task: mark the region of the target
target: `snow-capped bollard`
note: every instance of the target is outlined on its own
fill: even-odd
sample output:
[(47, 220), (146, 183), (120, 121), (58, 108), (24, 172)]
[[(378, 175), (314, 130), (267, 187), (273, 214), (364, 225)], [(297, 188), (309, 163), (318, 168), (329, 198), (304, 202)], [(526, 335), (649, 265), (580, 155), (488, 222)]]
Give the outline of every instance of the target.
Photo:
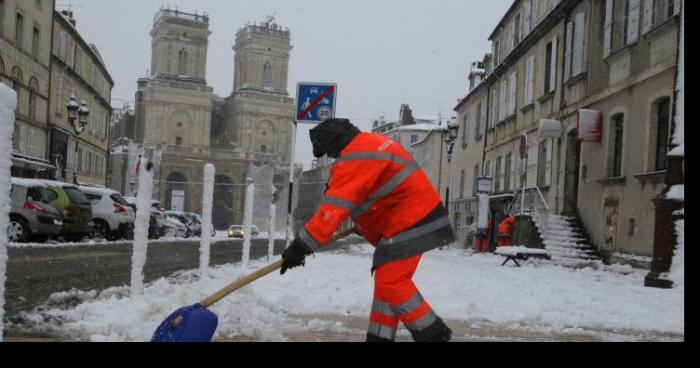
[(131, 279), (131, 296), (143, 295), (143, 270), (146, 260), (148, 241), (148, 231), (151, 212), (153, 185), (153, 175), (152, 168), (153, 164), (149, 162), (147, 158), (141, 158), (139, 173), (139, 179), (136, 203), (137, 207), (134, 232)]
[(9, 222), (9, 214), (11, 203), (10, 199), (11, 183), (11, 166), (12, 138), (13, 134), (15, 117), (14, 113), (17, 103), (16, 92), (0, 82), (0, 342), (3, 342), (3, 337), (4, 325), (3, 321), (4, 317), (6, 270), (6, 266), (8, 258), (7, 249), (8, 240), (7, 233), (7, 229)]
[(276, 208), (277, 192), (276, 187), (272, 183), (272, 198), (270, 204), (270, 216), (268, 234), (268, 261), (271, 261), (274, 255), (275, 230), (276, 212)]
[(213, 197), (215, 177), (215, 166), (209, 163), (204, 166), (204, 177), (203, 181), (204, 185), (203, 189), (201, 234), (200, 249), (200, 279), (205, 278), (208, 272), (210, 257), (211, 230), (212, 228), (212, 215)]
[(248, 268), (249, 261), (250, 257), (251, 235), (253, 211), (253, 207), (255, 186), (254, 181), (250, 178), (246, 178), (246, 193), (245, 202), (244, 221), (243, 225), (244, 231), (244, 238), (243, 247), (242, 264), (244, 269)]

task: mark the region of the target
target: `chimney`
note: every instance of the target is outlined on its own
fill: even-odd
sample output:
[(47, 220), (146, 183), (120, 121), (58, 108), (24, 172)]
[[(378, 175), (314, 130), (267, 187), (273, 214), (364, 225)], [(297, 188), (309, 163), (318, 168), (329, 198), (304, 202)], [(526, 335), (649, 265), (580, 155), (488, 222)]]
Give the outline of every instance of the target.
[(71, 10), (62, 10), (61, 13), (64, 16), (68, 19), (69, 23), (70, 23), (74, 26), (72, 27), (76, 27), (76, 21), (73, 16), (73, 11)]
[(415, 124), (414, 118), (413, 118), (411, 109), (410, 108), (408, 104), (403, 104), (401, 105), (400, 114), (400, 125), (410, 125)]

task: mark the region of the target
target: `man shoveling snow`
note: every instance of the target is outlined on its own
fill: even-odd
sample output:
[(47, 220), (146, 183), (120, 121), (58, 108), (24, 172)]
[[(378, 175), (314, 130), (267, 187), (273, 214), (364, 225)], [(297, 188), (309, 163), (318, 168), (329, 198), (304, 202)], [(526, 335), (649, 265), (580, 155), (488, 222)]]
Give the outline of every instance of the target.
[(314, 157), (320, 158), (325, 155), (335, 159), (327, 189), (324, 194), (319, 211), (300, 230), (291, 245), (284, 253), (281, 274), (292, 268), (304, 265), (305, 257), (327, 244), (338, 227), (350, 216), (354, 222), (356, 231), (375, 247), (372, 269), (374, 276), (374, 297), (367, 336), (367, 342), (394, 341), (400, 319), (408, 329), (416, 342), (445, 342), (451, 339), (451, 331), (435, 313), (411, 280), (423, 253), (449, 244), (455, 241), (444, 205), (427, 177), (407, 152), (397, 143), (382, 135), (362, 132), (346, 119), (329, 119), (310, 131)]

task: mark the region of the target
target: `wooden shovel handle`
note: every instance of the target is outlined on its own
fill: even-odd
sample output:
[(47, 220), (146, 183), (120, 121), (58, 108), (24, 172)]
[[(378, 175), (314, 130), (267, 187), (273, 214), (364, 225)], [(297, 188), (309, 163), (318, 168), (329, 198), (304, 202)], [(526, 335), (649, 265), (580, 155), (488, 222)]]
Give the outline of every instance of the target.
[[(200, 302), (199, 304), (206, 308), (217, 302), (223, 298), (244, 286), (245, 286), (260, 278), (281, 268), (283, 260), (281, 259), (251, 274), (241, 278), (223, 288)], [(350, 229), (335, 235), (331, 238), (330, 242), (334, 242), (355, 233), (355, 228)]]

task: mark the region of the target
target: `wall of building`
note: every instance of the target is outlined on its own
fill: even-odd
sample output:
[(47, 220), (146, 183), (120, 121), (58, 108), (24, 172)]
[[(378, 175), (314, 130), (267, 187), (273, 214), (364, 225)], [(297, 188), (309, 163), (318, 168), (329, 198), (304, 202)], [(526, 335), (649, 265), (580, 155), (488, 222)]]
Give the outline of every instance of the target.
[[(13, 153), (46, 163), (48, 142), (48, 133), (47, 124), (49, 100), (51, 32), (54, 1), (46, 0), (40, 2), (15, 0), (2, 0), (0, 4), (0, 81), (18, 92), (18, 107), (16, 112), (15, 133), (13, 140)], [(14, 160), (12, 171), (13, 175), (31, 177), (48, 177), (48, 165), (36, 165)], [(18, 13), (23, 18), (20, 30), (21, 41), (17, 39), (17, 25)]]

